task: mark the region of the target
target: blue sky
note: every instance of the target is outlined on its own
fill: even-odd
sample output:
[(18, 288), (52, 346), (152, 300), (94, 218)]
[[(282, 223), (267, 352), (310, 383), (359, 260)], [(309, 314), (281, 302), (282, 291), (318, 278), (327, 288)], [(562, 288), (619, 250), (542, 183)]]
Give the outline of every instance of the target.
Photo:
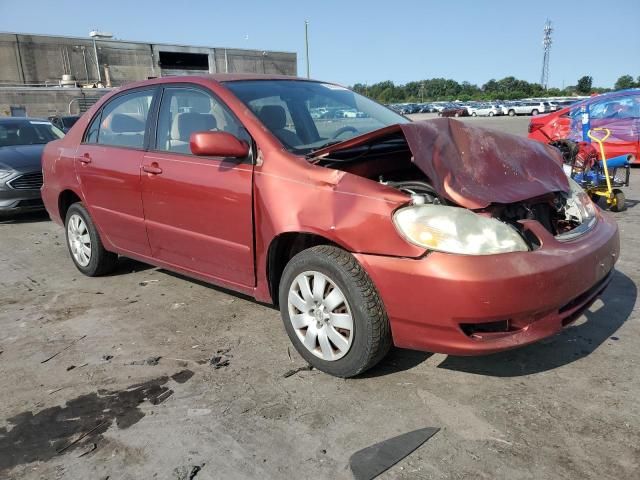
[(533, 1), (503, 0), (341, 1), (237, 0), (233, 1), (195, 0), (110, 0), (93, 4), (74, 0), (0, 0), (0, 31), (86, 36), (93, 27), (112, 32), (120, 39), (170, 43), (293, 51), (298, 53), (299, 74), (304, 75), (304, 20), (309, 19), (311, 74), (315, 78), (351, 85), (356, 82), (371, 83), (388, 79), (398, 83), (425, 78), (443, 77), (480, 84), (490, 79), (512, 75), (532, 82), (539, 81), (542, 59), (542, 28), (547, 17), (553, 21), (555, 29), (550, 65), (550, 86), (574, 85), (578, 77), (591, 73), (595, 86), (609, 87), (623, 74), (640, 75), (640, 0), (539, 0)]

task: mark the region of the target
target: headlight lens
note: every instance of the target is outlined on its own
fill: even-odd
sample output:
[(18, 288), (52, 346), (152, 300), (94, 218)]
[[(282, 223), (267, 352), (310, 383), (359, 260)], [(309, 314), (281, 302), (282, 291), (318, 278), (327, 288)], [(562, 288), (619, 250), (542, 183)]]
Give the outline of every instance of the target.
[(530, 250), (524, 240), (514, 228), (496, 219), (484, 217), (464, 208), (436, 205), (420, 205), (402, 208), (396, 211), (393, 218), (394, 224), (403, 237), (415, 245), (429, 249), (451, 253), (474, 255), (486, 255)]
[(591, 220), (596, 218), (596, 207), (587, 194), (572, 178), (568, 178), (570, 190), (567, 200), (567, 214), (573, 216), (580, 223), (591, 223)]

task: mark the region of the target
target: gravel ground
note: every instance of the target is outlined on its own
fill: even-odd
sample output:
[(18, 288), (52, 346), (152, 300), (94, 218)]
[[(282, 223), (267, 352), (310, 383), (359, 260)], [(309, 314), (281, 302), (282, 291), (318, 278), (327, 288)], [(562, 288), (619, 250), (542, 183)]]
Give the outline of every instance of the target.
[[(555, 337), (515, 351), (475, 359), (396, 350), (376, 368), (358, 379), (340, 380), (313, 370), (290, 371), (305, 366), (287, 340), (277, 311), (245, 297), (123, 258), (115, 275), (94, 279), (82, 277), (68, 258), (62, 230), (42, 215), (28, 215), (0, 224), (0, 478), (59, 479), (120, 479), (351, 478), (347, 462), (353, 452), (397, 434), (430, 425), (443, 429), (419, 449), (381, 476), (386, 479), (640, 479), (640, 351), (637, 346), (640, 324), (636, 307), (640, 262), (632, 254), (640, 241), (640, 171), (634, 171), (628, 195), (630, 210), (615, 215), (621, 228), (622, 255), (611, 287), (576, 324)], [(463, 120), (525, 135), (528, 118), (472, 118)]]

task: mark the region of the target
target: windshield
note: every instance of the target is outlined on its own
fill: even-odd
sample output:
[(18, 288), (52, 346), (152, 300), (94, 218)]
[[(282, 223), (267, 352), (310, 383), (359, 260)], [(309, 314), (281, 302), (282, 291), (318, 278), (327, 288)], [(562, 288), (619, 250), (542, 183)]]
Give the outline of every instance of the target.
[(249, 107), (263, 123), (281, 142), (289, 151), (299, 154), (307, 154), (334, 143), (338, 143), (353, 137), (394, 124), (409, 123), (408, 119), (377, 103), (346, 88), (330, 84), (299, 80), (258, 80), (225, 82), (225, 86), (231, 90), (241, 101)]
[(9, 146), (24, 145), (45, 144), (49, 142), (63, 137), (64, 133), (47, 121), (37, 120), (11, 120), (0, 122), (0, 147)]

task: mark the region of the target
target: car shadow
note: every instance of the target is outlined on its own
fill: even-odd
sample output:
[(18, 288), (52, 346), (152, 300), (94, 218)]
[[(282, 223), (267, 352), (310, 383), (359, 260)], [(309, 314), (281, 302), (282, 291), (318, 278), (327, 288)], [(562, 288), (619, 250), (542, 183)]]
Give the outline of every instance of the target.
[(433, 353), (410, 350), (393, 347), (387, 356), (375, 366), (357, 377), (358, 378), (372, 378), (384, 376), (408, 370), (426, 361)]
[(574, 325), (568, 327), (559, 334), (549, 339), (514, 350), (481, 357), (463, 357), (449, 356), (437, 367), (474, 374), (498, 377), (515, 377), (529, 375), (554, 369), (571, 363), (589, 355), (605, 342), (614, 342), (619, 340), (615, 333), (632, 314), (637, 298), (637, 288), (632, 279), (619, 271), (615, 271), (610, 285), (601, 297), (602, 305), (598, 301), (578, 319)]
[(116, 269), (105, 276), (107, 277), (123, 275), (123, 274), (139, 272), (148, 270), (156, 268), (155, 266), (145, 263), (123, 256), (119, 256), (117, 265)]
[(257, 304), (273, 309), (277, 309), (273, 305), (259, 302), (252, 297), (248, 295), (203, 281), (172, 271), (159, 268), (158, 270), (163, 273), (182, 280), (222, 293)]
[(34, 223), (48, 221), (50, 221), (50, 218), (48, 214), (44, 209), (40, 211), (28, 212), (16, 214), (11, 216), (0, 216), (0, 224), (11, 224)]

